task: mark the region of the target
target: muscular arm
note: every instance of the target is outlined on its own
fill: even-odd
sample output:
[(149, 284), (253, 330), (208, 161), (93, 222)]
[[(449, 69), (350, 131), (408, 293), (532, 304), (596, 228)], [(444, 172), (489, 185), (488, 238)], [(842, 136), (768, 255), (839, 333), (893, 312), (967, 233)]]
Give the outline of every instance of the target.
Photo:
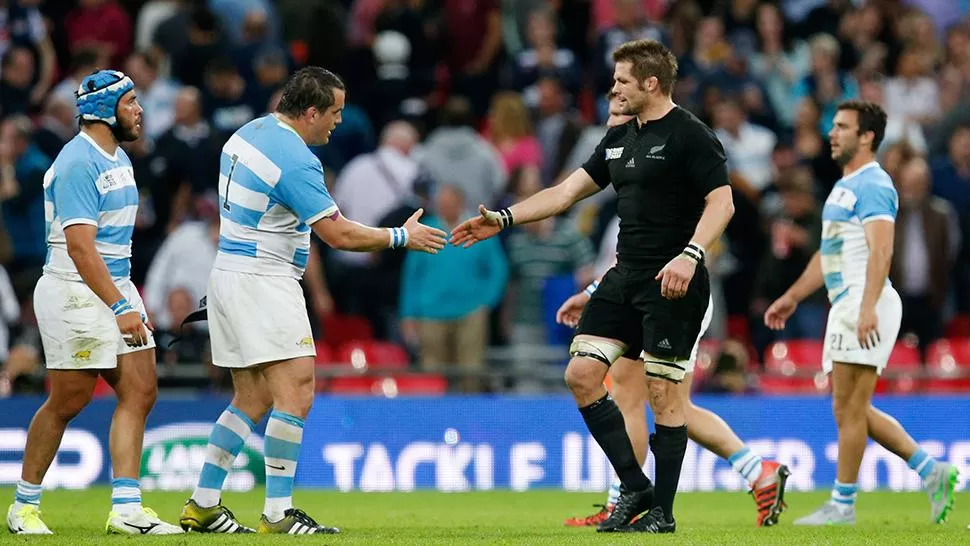
[(121, 300), (123, 296), (115, 285), (103, 260), (95, 246), (95, 240), (97, 233), (97, 226), (88, 224), (75, 224), (64, 228), (64, 232), (67, 244), (67, 251), (84, 283), (109, 307)]
[(865, 286), (861, 305), (862, 309), (874, 309), (885, 284), (890, 268), (893, 254), (894, 236), (894, 223), (887, 220), (874, 220), (864, 223), (864, 230), (870, 253), (867, 265)]
[(787, 290), (786, 295), (792, 298), (797, 302), (801, 302), (806, 298), (824, 285), (824, 281), (822, 273), (820, 252), (816, 251), (802, 274), (791, 287)]
[(570, 208), (575, 203), (597, 192), (601, 189), (584, 169), (580, 168), (575, 171), (561, 183), (541, 191), (519, 203), (512, 205), (509, 210), (515, 223), (522, 224), (536, 221), (561, 214)]
[(731, 186), (721, 186), (707, 194), (705, 208), (695, 230), (692, 241), (700, 245), (705, 249), (709, 248), (719, 239), (734, 213), (734, 207)]
[(311, 225), (313, 232), (328, 245), (335, 249), (362, 252), (372, 252), (389, 248), (390, 244), (390, 233), (386, 229), (370, 227), (348, 219), (338, 213), (322, 218)]

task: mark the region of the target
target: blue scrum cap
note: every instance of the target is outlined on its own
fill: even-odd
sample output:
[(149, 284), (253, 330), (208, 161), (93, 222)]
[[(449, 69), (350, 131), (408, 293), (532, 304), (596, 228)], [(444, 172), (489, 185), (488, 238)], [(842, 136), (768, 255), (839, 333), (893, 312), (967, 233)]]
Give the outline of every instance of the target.
[(122, 72), (113, 70), (100, 70), (84, 78), (78, 89), (76, 103), (82, 119), (92, 121), (102, 121), (114, 128), (117, 123), (116, 113), (118, 105), (123, 95), (135, 88), (131, 79)]

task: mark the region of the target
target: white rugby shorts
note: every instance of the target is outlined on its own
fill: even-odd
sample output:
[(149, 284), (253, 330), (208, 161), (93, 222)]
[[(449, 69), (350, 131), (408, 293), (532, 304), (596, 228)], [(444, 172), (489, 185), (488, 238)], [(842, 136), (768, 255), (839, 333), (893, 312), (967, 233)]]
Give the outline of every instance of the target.
[(206, 305), (213, 361), (214, 365), (227, 368), (246, 368), (270, 362), (309, 356), (315, 357), (315, 347), (302, 288), (298, 280), (291, 277), (262, 275), (215, 269), (210, 272)]
[[(156, 347), (152, 332), (145, 327), (148, 338), (148, 344), (140, 347), (129, 347), (122, 337), (113, 311), (83, 282), (69, 281), (45, 274), (38, 280), (34, 293), (34, 308), (42, 340), (47, 368), (57, 370), (113, 369), (117, 367), (117, 356)], [(143, 302), (136, 288), (128, 279), (116, 285), (134, 309), (142, 315), (143, 322), (148, 320)]]
[(851, 294), (833, 304), (829, 312), (824, 342), (823, 359), (823, 370), (827, 373), (831, 373), (834, 361), (876, 367), (877, 374), (881, 374), (887, 364), (897, 339), (901, 324), (902, 312), (902, 303), (898, 293), (888, 284), (883, 290), (876, 304), (877, 325), (880, 341), (874, 348), (863, 349), (858, 342), (856, 330), (861, 306), (861, 294), (857, 296)]

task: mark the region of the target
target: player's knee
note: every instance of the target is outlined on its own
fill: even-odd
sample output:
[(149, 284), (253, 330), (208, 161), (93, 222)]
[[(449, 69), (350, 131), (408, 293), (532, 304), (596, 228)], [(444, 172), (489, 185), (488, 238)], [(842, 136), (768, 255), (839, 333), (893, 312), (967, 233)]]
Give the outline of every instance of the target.
[(57, 399), (51, 399), (45, 404), (48, 410), (56, 416), (60, 421), (65, 423), (70, 421), (80, 413), (88, 404), (92, 397), (92, 393), (75, 392), (67, 396), (60, 397)]
[(566, 369), (564, 376), (565, 382), (568, 388), (575, 394), (586, 393), (600, 388), (603, 382), (605, 376), (606, 370), (602, 365), (584, 358), (574, 358), (570, 362)]
[(677, 385), (669, 380), (656, 378), (650, 378), (648, 381), (648, 398), (651, 409), (657, 419), (666, 416), (671, 417), (684, 415), (684, 402), (678, 395)]
[(833, 396), (832, 403), (833, 413), (837, 426), (841, 427), (854, 421), (866, 422), (867, 416), (866, 417), (867, 404), (860, 403), (847, 396)]
[(143, 382), (133, 382), (125, 385), (124, 389), (117, 393), (118, 399), (118, 404), (147, 415), (154, 406), (157, 399), (158, 393), (157, 383), (154, 381), (145, 381)]

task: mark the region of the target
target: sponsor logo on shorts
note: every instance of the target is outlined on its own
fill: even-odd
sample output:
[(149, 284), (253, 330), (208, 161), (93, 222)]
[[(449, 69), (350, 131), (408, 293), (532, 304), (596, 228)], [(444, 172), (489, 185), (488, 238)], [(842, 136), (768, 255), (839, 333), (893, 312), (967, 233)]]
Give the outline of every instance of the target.
[(664, 337), (664, 339), (660, 341), (657, 345), (658, 348), (665, 349), (672, 349), (672, 347), (668, 339)]
[(72, 356), (73, 360), (77, 362), (86, 362), (90, 360), (91, 354), (91, 350), (82, 350), (75, 352)]
[(314, 342), (312, 338), (313, 337), (308, 336), (303, 338), (297, 343), (298, 346), (303, 347), (312, 347), (314, 346)]
[(94, 303), (91, 299), (78, 296), (69, 296), (63, 308), (64, 311), (76, 310), (93, 307)]

